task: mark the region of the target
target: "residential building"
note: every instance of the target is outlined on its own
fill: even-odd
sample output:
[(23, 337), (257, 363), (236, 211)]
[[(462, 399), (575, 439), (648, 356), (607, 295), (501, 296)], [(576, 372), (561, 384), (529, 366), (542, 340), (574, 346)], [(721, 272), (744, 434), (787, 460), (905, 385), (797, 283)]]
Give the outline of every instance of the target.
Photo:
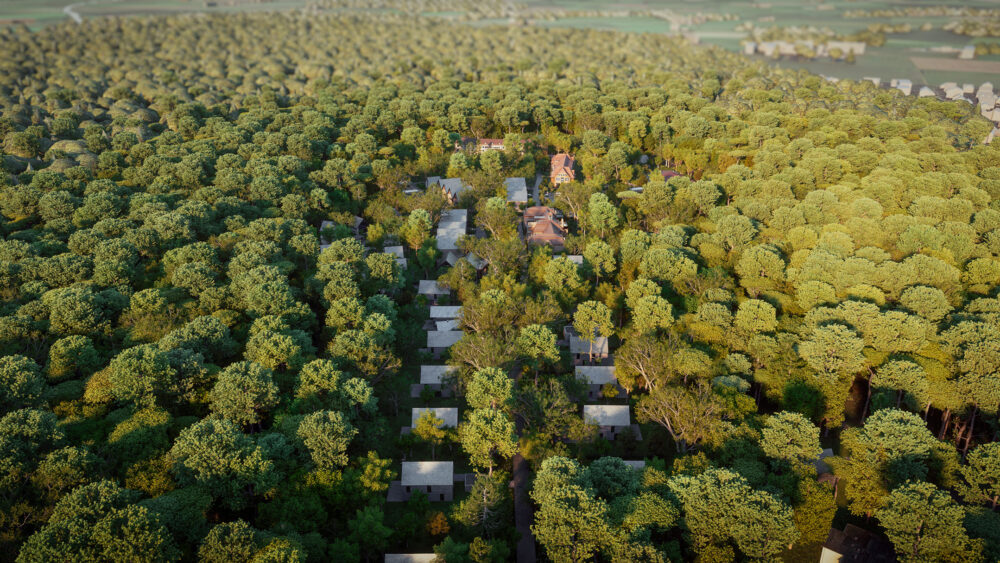
[(401, 462), (401, 477), (400, 484), (407, 500), (415, 491), (421, 491), (425, 493), (429, 501), (434, 502), (442, 501), (447, 502), (452, 500), (453, 496), (454, 463), (450, 461), (421, 461), (417, 462)]
[(623, 460), (625, 464), (630, 466), (633, 470), (640, 471), (644, 469), (646, 464), (645, 460)]
[(631, 426), (630, 410), (628, 405), (584, 405), (583, 410), (583, 417), (585, 422), (589, 424), (594, 424), (598, 426), (601, 438), (609, 440), (614, 440), (618, 434)]
[(581, 365), (585, 363), (599, 363), (608, 357), (609, 353), (609, 346), (608, 339), (603, 336), (595, 336), (593, 342), (590, 342), (585, 339), (579, 337), (571, 325), (564, 328), (564, 336), (569, 346), (571, 356), (575, 365)]
[(446, 198), (452, 203), (456, 202), (460, 194), (471, 188), (460, 178), (446, 178), (440, 180), (439, 183)]
[(430, 411), (439, 419), (443, 421), (439, 426), (441, 428), (452, 428), (457, 427), (458, 421), (458, 408), (454, 407), (432, 407), (430, 408), (416, 407), (412, 409), (411, 418), (411, 427), (415, 428), (419, 419), (425, 411)]
[(411, 397), (419, 397), (426, 387), (433, 391), (436, 397), (450, 397), (453, 393), (454, 389), (451, 380), (457, 370), (454, 366), (438, 365), (422, 365), (420, 368), (420, 375), (419, 384), (411, 384)]
[(438, 284), (436, 280), (420, 280), (418, 283), (418, 294), (426, 296), (431, 305), (436, 305), (441, 296), (445, 296), (450, 294), (450, 290), (442, 287)]
[(507, 195), (507, 202), (517, 205), (526, 205), (528, 200), (528, 192), (525, 178), (521, 177), (514, 178), (508, 178), (505, 180), (505, 184)]
[(384, 247), (383, 251), (384, 253), (394, 255), (396, 263), (400, 266), (400, 268), (405, 270), (407, 267), (407, 259), (405, 258), (403, 246), (398, 245), (394, 246), (388, 246)]
[(627, 393), (618, 383), (615, 373), (615, 367), (602, 365), (592, 366), (579, 365), (575, 367), (575, 374), (577, 378), (583, 380), (588, 387), (588, 394), (587, 399), (593, 401), (602, 398), (603, 388), (607, 385), (613, 386), (617, 390), (619, 398), (627, 395)]
[(481, 153), (486, 151), (493, 150), (501, 151), (505, 150), (504, 140), (496, 138), (485, 138), (463, 137), (455, 143), (455, 150), (466, 150), (474, 146), (476, 151)]
[(975, 45), (966, 45), (959, 51), (958, 58), (962, 60), (971, 60), (975, 58)]
[(545, 244), (552, 246), (555, 251), (560, 251), (564, 248), (566, 233), (565, 224), (558, 211), (550, 207), (534, 206), (525, 209), (523, 217), (523, 226), (525, 243), (538, 245)]
[(465, 209), (449, 209), (443, 211), (438, 226), (436, 237), (436, 243), (437, 249), (443, 252), (458, 250), (457, 242), (460, 237), (466, 235), (468, 211)]
[(557, 186), (562, 183), (575, 180), (575, 173), (574, 171), (575, 161), (572, 157), (565, 153), (559, 153), (552, 157), (550, 163), (551, 167), (550, 176), (550, 181), (553, 186)]
[(459, 330), (441, 331), (433, 330), (427, 332), (427, 347), (437, 359), (442, 353), (460, 340), (465, 333)]
[(433, 553), (394, 554), (385, 553), (384, 563), (433, 563), (437, 559), (437, 554)]
[(431, 320), (436, 320), (457, 319), (461, 317), (462, 306), (431, 306), (429, 315)]

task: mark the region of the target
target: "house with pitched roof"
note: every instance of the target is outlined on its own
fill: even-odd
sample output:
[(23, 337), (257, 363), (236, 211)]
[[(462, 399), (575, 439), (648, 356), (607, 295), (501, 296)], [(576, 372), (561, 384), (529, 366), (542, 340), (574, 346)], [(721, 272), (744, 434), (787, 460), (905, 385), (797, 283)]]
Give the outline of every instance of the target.
[(569, 155), (565, 153), (559, 153), (552, 157), (550, 163), (550, 181), (553, 186), (557, 186), (562, 183), (575, 180), (575, 171), (574, 173), (575, 160)]
[(539, 245), (546, 244), (552, 246), (555, 251), (563, 250), (567, 233), (564, 222), (561, 218), (557, 210), (549, 207), (539, 206), (535, 206), (525, 209), (523, 217), (523, 230), (525, 242), (529, 244)]

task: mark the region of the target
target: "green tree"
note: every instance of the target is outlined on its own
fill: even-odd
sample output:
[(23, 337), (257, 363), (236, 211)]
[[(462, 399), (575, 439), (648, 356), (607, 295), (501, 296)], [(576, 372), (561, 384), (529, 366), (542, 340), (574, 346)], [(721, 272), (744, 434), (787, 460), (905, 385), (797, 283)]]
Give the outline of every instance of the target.
[(587, 301), (579, 305), (573, 317), (573, 326), (579, 336), (590, 344), (589, 353), (592, 360), (593, 352), (593, 344), (598, 336), (610, 337), (614, 326), (611, 320), (611, 311), (602, 303), (594, 301)]
[(216, 382), (209, 395), (211, 410), (229, 420), (241, 425), (257, 424), (261, 421), (262, 415), (278, 404), (278, 388), (274, 382), (271, 370), (253, 362), (238, 362), (228, 366), (219, 374)]
[(43, 394), (47, 387), (38, 365), (28, 357), (22, 355), (0, 356), (0, 410), (7, 412), (23, 408), (39, 406)]
[(681, 504), (685, 525), (692, 537), (692, 541), (698, 553), (710, 553), (714, 549), (732, 546), (749, 558), (774, 558), (798, 539), (799, 533), (793, 522), (793, 511), (787, 504), (767, 492), (754, 490), (742, 476), (727, 469), (710, 469), (696, 476), (680, 475), (669, 480), (668, 486), (677, 497)]
[(896, 550), (897, 556), (902, 563), (933, 561), (970, 561), (980, 559), (979, 546), (969, 538), (963, 526), (965, 510), (954, 502), (947, 493), (939, 490), (931, 483), (911, 482), (894, 489), (888, 496), (884, 507), (874, 512)]
[(515, 344), (519, 354), (528, 360), (529, 364), (534, 367), (536, 374), (544, 365), (553, 365), (559, 361), (559, 352), (556, 345), (557, 339), (555, 334), (545, 325), (533, 324), (520, 328)]
[(513, 381), (508, 374), (498, 368), (485, 368), (476, 371), (467, 385), (466, 399), (470, 407), (477, 409), (507, 410), (512, 406), (513, 398)]
[(966, 458), (966, 464), (959, 469), (965, 482), (959, 487), (966, 501), (978, 504), (984, 504), (989, 503), (992, 509), (996, 509), (1000, 495), (1000, 442), (983, 443), (971, 451)]
[(354, 428), (342, 413), (331, 411), (318, 411), (305, 416), (298, 425), (296, 435), (304, 444), (316, 466), (323, 470), (330, 470), (342, 467), (348, 463), (347, 450), (352, 439), (358, 434), (358, 430)]
[(585, 489), (577, 485), (565, 484), (546, 494), (544, 502), (540, 503), (531, 529), (536, 539), (546, 549), (546, 554), (550, 560), (580, 562), (591, 560), (596, 554), (611, 544), (613, 540), (613, 533), (608, 524), (607, 507), (604, 501), (595, 498)]
[(167, 458), (171, 465), (171, 471), (182, 486), (199, 485), (203, 486), (230, 508), (239, 510), (249, 503), (248, 493), (263, 494), (276, 484), (280, 478), (271, 460), (265, 458), (263, 451), (231, 421), (204, 419), (181, 431), (169, 452)]
[(601, 238), (605, 238), (610, 233), (617, 228), (619, 221), (618, 212), (614, 205), (610, 202), (605, 194), (601, 193), (595, 193), (590, 196), (587, 211), (587, 224), (596, 231)]
[(503, 413), (490, 409), (474, 409), (470, 415), (468, 421), (459, 426), (459, 436), (463, 449), (470, 457), (470, 461), (474, 466), (487, 469), (491, 475), (495, 464), (495, 456), (506, 459), (513, 457), (517, 452), (517, 441), (513, 422)]
[(817, 459), (822, 452), (819, 440), (819, 428), (801, 414), (793, 412), (783, 411), (768, 418), (763, 429), (760, 443), (763, 453), (771, 458), (804, 463), (809, 463)]
[(427, 409), (422, 412), (418, 418), (415, 425), (412, 429), (412, 434), (422, 441), (428, 442), (431, 446), (431, 457), (434, 461), (436, 447), (443, 444), (448, 435), (448, 431), (443, 428), (444, 420), (436, 416), (433, 409)]

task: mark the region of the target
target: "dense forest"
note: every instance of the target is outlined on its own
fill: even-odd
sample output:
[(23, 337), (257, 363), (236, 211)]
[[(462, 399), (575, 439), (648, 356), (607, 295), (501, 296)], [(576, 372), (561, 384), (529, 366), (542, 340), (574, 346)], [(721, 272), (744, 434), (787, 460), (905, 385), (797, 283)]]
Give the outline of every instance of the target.
[[(554, 561), (815, 560), (830, 529), (852, 523), (885, 536), (900, 561), (996, 561), (1000, 552), (1000, 297), (1000, 144), (982, 145), (992, 126), (969, 106), (767, 66), (728, 52), (658, 35), (515, 26), (478, 27), (407, 16), (298, 13), (104, 18), (43, 28), (0, 29), (0, 298), (0, 559), (14, 561), (381, 561), (384, 553), (435, 552), (445, 563), (511, 561), (522, 533), (515, 528), (515, 504), (530, 504), (538, 557)], [(629, 406), (637, 428), (606, 441), (581, 413), (585, 391), (562, 339), (567, 325), (590, 342), (608, 337), (622, 394), (603, 389), (603, 401)], [(470, 482), (451, 502), (386, 501), (402, 461), (452, 459)], [(520, 213), (504, 199), (507, 177), (524, 177), (566, 219), (565, 251), (526, 245), (519, 233)], [(437, 304), (462, 306), (460, 339), (438, 360), (425, 348), (429, 298), (417, 292), (419, 280), (434, 280), (449, 292)], [(459, 240), (462, 258), (448, 262), (435, 244), (435, 226), (448, 208), (468, 209), (473, 232)], [(410, 396), (421, 365), (453, 365), (459, 397)], [(456, 429), (425, 416), (405, 435), (412, 407), (459, 406)], [(548, 182), (550, 157), (562, 151), (576, 157), (576, 179), (555, 187)], [(516, 456), (531, 467), (530, 495), (519, 500), (510, 486)], [(425, 178), (457, 177), (470, 187), (454, 203)], [(462, 137), (504, 139), (503, 151), (461, 150)], [(405, 263), (383, 249), (402, 245)]]

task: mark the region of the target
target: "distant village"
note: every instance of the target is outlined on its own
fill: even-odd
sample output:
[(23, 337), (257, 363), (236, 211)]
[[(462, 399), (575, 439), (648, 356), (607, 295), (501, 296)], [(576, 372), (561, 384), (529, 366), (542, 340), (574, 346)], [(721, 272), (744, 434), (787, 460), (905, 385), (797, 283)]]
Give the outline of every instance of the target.
[[(985, 82), (977, 86), (971, 83), (959, 84), (955, 82), (945, 82), (936, 87), (922, 86), (917, 90), (911, 80), (895, 78), (891, 79), (887, 82), (879, 77), (866, 77), (862, 79), (871, 82), (877, 87), (898, 90), (907, 96), (914, 95), (921, 98), (928, 97), (934, 97), (941, 100), (954, 101), (963, 101), (978, 107), (981, 115), (993, 123), (994, 127), (988, 137), (984, 140), (984, 144), (989, 144), (995, 138), (1000, 137), (1000, 101), (991, 82)], [(835, 83), (840, 82), (839, 78), (827, 76), (822, 77), (828, 81)]]

